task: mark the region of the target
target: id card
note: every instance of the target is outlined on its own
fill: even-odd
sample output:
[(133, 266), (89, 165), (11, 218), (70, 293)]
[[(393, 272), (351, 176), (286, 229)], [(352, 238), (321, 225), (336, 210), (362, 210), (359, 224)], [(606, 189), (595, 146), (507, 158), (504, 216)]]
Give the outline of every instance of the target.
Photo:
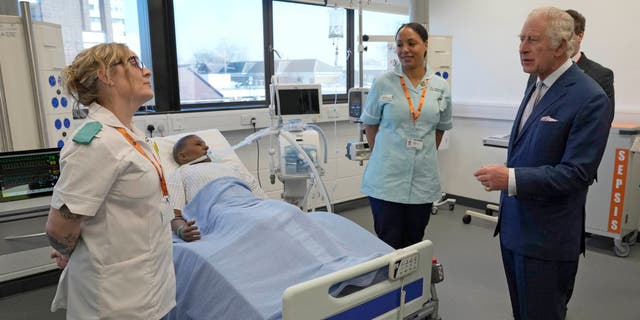
[(407, 141), (406, 145), (407, 149), (412, 149), (421, 150), (423, 147), (423, 141), (422, 139), (414, 138), (408, 138)]

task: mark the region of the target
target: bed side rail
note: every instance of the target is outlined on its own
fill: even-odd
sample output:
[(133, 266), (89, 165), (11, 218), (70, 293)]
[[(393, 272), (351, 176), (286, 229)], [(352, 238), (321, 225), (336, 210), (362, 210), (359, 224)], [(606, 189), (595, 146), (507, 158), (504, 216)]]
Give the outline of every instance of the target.
[(333, 297), (329, 292), (330, 287), (336, 284), (379, 269), (388, 266), (398, 251), (374, 259), (346, 269), (342, 270), (292, 286), (286, 289), (283, 296), (283, 320), (310, 319), (395, 319), (398, 313), (397, 309), (400, 299), (400, 288), (403, 284), (407, 293), (402, 312), (407, 315), (417, 312), (431, 299), (431, 281), (433, 245), (428, 239), (421, 242), (400, 250), (418, 250), (418, 271), (409, 274), (402, 278), (394, 280), (387, 279), (363, 289), (341, 297)]

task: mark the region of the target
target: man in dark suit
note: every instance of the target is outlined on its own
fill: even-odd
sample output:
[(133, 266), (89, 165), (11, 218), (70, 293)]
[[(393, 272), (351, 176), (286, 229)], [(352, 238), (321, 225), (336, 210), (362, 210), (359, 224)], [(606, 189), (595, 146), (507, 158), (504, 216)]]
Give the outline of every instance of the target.
[[(580, 49), (581, 42), (584, 36), (586, 21), (585, 17), (574, 9), (565, 10), (574, 20), (574, 36), (572, 60), (588, 75), (596, 81), (600, 85), (607, 95), (611, 103), (610, 112), (610, 119), (613, 120), (615, 109), (614, 78), (614, 74), (612, 70), (607, 68), (596, 62), (588, 58)], [(531, 86), (536, 82), (537, 78), (535, 74), (532, 74), (528, 80), (527, 87)]]
[(523, 71), (539, 75), (537, 84), (527, 88), (512, 128), (508, 151), (507, 165), (493, 165), (482, 167), (474, 174), (487, 191), (501, 190), (500, 213), (495, 235), (500, 234), (501, 251), (515, 319), (563, 320), (577, 272), (579, 255), (584, 251), (584, 210), (588, 187), (592, 183), (605, 148), (610, 127), (608, 97), (595, 81), (573, 64), (569, 56), (572, 51), (573, 20), (567, 13), (557, 8), (547, 7), (533, 10), (528, 16), (520, 34), (520, 57)]

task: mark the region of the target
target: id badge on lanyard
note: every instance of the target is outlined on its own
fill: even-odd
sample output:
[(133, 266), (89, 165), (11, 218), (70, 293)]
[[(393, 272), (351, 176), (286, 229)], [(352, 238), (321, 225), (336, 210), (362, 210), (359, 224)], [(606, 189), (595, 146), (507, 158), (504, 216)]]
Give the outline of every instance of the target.
[(407, 149), (411, 149), (420, 150), (423, 148), (423, 139), (415, 138), (408, 138), (406, 144)]

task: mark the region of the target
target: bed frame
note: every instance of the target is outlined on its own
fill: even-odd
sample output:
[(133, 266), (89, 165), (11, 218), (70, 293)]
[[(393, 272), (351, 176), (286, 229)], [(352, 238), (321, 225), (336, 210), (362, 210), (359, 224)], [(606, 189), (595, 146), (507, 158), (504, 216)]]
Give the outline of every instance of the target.
[[(435, 287), (431, 280), (432, 270), (432, 241), (425, 240), (409, 247), (349, 268), (290, 287), (283, 293), (283, 320), (310, 319), (329, 319), (333, 320), (348, 319), (425, 319), (434, 320), (441, 319), (438, 315), (438, 303)], [(417, 271), (409, 274), (405, 277), (394, 280), (387, 279), (371, 286), (342, 297), (335, 298), (329, 294), (329, 289), (332, 285), (387, 266), (403, 250), (417, 250), (419, 258)], [(404, 306), (401, 306), (401, 287), (406, 293)]]

